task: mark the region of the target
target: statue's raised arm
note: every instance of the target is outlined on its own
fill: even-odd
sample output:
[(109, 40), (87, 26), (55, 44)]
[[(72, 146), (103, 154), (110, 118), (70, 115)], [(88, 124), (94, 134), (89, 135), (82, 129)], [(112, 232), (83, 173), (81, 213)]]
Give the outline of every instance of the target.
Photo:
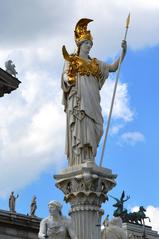
[(119, 57), (115, 62), (109, 65), (109, 72), (113, 72), (117, 71), (120, 61), (120, 57), (122, 62), (126, 54), (127, 48), (127, 42), (124, 40), (123, 40), (121, 45), (122, 49), (121, 55)]

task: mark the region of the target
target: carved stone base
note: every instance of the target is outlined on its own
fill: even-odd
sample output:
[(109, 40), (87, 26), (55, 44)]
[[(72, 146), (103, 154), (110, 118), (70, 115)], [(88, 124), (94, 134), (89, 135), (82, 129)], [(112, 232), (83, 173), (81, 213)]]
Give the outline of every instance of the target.
[(153, 229), (149, 226), (145, 226), (131, 223), (123, 223), (123, 228), (126, 232), (127, 236), (128, 239), (143, 239), (141, 238), (150, 239), (159, 239), (159, 233), (158, 235), (157, 231), (151, 230)]
[(78, 238), (83, 239), (100, 239), (101, 229), (100, 225), (101, 223), (101, 217), (103, 213), (103, 210), (101, 210), (101, 204), (107, 200), (107, 192), (111, 190), (116, 184), (115, 181), (116, 175), (112, 174), (112, 170), (96, 166), (93, 162), (89, 162), (76, 166), (70, 167), (66, 169), (58, 175), (53, 176), (57, 181), (56, 185), (64, 194), (64, 200), (71, 204), (70, 216), (71, 215), (77, 234)]

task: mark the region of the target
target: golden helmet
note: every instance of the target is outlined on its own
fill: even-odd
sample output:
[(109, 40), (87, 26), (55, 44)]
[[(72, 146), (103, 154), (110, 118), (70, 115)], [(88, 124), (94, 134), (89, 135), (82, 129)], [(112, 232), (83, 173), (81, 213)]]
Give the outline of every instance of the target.
[(87, 26), (89, 22), (93, 21), (93, 20), (85, 18), (83, 18), (79, 20), (76, 25), (74, 33), (75, 33), (75, 41), (78, 47), (80, 43), (80, 42), (85, 40), (89, 40), (92, 41), (93, 39), (89, 30), (87, 30)]

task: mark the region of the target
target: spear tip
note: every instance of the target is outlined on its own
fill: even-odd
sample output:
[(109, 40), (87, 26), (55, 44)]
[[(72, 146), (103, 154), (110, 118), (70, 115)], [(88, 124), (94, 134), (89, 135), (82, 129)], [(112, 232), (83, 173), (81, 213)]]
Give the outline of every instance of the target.
[(126, 28), (130, 27), (129, 26), (130, 20), (130, 11), (126, 21)]

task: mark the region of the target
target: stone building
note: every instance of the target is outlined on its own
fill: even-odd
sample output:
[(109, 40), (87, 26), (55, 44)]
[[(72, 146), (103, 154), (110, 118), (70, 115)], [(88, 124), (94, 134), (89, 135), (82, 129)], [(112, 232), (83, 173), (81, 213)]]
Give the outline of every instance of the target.
[(8, 211), (2, 210), (0, 210), (0, 239), (38, 239), (38, 236), (39, 226), (41, 218), (37, 217), (33, 217), (18, 213), (12, 213)]
[(152, 227), (148, 226), (141, 225), (132, 223), (123, 223), (123, 228), (126, 232), (127, 236), (127, 239), (159, 239), (159, 235), (157, 231), (152, 230)]
[(10, 91), (16, 90), (21, 82), (16, 78), (14, 77), (13, 76), (2, 69), (0, 67), (0, 97), (3, 97), (5, 93), (6, 94), (8, 94), (12, 92)]

